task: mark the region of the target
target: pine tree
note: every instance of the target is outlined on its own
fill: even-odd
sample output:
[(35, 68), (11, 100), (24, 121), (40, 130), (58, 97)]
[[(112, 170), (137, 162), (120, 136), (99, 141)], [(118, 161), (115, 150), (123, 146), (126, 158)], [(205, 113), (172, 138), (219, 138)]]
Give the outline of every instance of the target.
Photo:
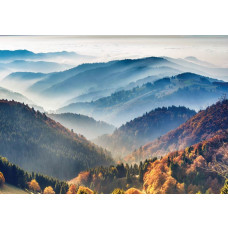
[(139, 171), (139, 180), (142, 184), (143, 182), (143, 167), (141, 166), (143, 166), (142, 163), (143, 162), (140, 162)]
[(126, 176), (127, 182), (127, 183), (131, 183), (132, 182), (131, 179), (130, 173), (128, 168), (127, 170)]

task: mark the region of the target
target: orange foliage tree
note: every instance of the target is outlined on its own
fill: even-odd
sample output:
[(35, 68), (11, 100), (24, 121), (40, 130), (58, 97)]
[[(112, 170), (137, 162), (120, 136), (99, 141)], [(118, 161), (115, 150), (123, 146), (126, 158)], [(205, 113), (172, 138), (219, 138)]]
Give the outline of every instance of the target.
[(28, 182), (29, 189), (33, 192), (36, 193), (41, 191), (41, 189), (38, 182), (34, 179), (30, 182)]
[(90, 173), (87, 171), (83, 172), (80, 172), (77, 177), (70, 181), (69, 184), (82, 185), (86, 185), (88, 180), (89, 176)]
[(79, 188), (77, 192), (77, 194), (94, 194), (94, 193), (91, 189), (87, 188), (89, 187), (79, 186)]
[(43, 194), (55, 194), (55, 193), (52, 187), (50, 186), (49, 186), (45, 188)]
[(71, 184), (68, 190), (67, 194), (77, 194), (77, 189), (76, 185), (72, 184), (72, 186)]
[(143, 194), (142, 191), (138, 190), (140, 189), (133, 188), (128, 189), (125, 193), (126, 194)]
[(2, 187), (4, 185), (5, 181), (5, 180), (4, 176), (2, 172), (0, 172), (0, 187)]

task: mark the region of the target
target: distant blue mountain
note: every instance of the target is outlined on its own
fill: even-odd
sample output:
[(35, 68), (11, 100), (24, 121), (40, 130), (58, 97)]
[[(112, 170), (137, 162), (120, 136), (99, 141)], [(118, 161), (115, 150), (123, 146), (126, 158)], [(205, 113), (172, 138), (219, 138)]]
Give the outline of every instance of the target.
[(66, 64), (61, 64), (53, 62), (41, 61), (36, 61), (18, 60), (13, 60), (15, 61), (4, 63), (0, 63), (0, 70), (2, 67), (5, 71), (14, 72), (22, 71), (29, 72), (35, 72), (48, 73), (58, 71), (62, 71), (70, 68), (73, 66)]
[(60, 52), (54, 52), (40, 53), (36, 53), (26, 50), (0, 50), (0, 61), (2, 61), (17, 60), (36, 59), (43, 59), (54, 58), (59, 57), (57, 58), (66, 57), (76, 57), (81, 56), (74, 52), (68, 52), (64, 51)]
[(25, 72), (14, 72), (16, 73), (12, 73), (7, 76), (3, 79), (3, 83), (4, 81), (15, 80), (20, 80), (24, 81), (25, 79), (25, 81), (29, 80), (40, 79), (46, 77), (46, 74), (42, 73)]
[[(36, 83), (29, 88), (29, 91), (32, 92), (43, 94), (43, 91), (51, 87), (56, 84), (63, 82), (63, 81), (80, 73), (89, 70), (94, 69), (98, 67), (104, 63), (92, 63), (90, 64), (82, 64), (76, 67), (65, 71), (53, 73), (49, 73), (44, 79)], [(86, 81), (85, 82), (86, 84)]]
[(70, 104), (58, 110), (59, 113), (64, 112), (75, 112), (92, 116), (96, 119), (101, 119), (117, 126), (155, 108), (165, 106), (175, 105), (177, 106), (181, 105), (198, 110), (216, 102), (224, 93), (228, 94), (228, 88), (227, 83), (214, 79), (191, 73), (185, 73), (172, 77), (167, 77), (156, 81), (152, 83), (147, 83), (140, 87), (136, 87), (130, 90), (124, 90), (114, 93), (110, 96), (105, 97), (91, 102), (79, 102)]
[[(92, 65), (89, 64), (85, 66), (83, 71), (76, 73), (64, 80), (60, 82), (55, 84), (41, 92), (46, 96), (55, 97), (66, 95), (72, 96), (72, 95), (76, 96), (80, 95), (84, 93), (100, 90), (117, 88), (128, 85), (130, 82), (138, 80), (152, 74), (153, 71), (159, 71), (159, 67), (171, 67), (176, 65), (171, 63), (165, 59), (156, 57), (148, 57), (150, 58), (136, 59), (130, 59), (114, 61), (109, 62), (105, 63), (96, 64), (94, 68), (92, 63)], [(90, 67), (87, 69), (85, 68)]]

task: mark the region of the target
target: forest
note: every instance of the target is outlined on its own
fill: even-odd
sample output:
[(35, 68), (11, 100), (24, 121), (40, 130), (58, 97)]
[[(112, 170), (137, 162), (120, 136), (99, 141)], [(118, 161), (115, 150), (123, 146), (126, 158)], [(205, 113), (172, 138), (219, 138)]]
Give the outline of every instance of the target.
[(61, 179), (66, 180), (74, 177), (81, 171), (100, 165), (110, 165), (114, 163), (108, 151), (105, 150), (88, 141), (85, 137), (78, 135), (47, 117), (45, 113), (41, 113), (26, 105), (14, 101), (0, 100), (0, 126), (1, 130), (0, 139), (1, 156), (5, 156), (10, 161), (18, 165), (24, 169), (31, 172), (32, 171), (40, 173)]
[(147, 57), (131, 59), (127, 58), (102, 62), (94, 57), (65, 51), (49, 53), (37, 53), (26, 50), (0, 51), (0, 85), (0, 193), (18, 189), (25, 193), (42, 194), (171, 194), (210, 194), (227, 193), (228, 163), (227, 147), (228, 139), (228, 101), (225, 95), (228, 93), (227, 78), (228, 69), (216, 67), (195, 58)]

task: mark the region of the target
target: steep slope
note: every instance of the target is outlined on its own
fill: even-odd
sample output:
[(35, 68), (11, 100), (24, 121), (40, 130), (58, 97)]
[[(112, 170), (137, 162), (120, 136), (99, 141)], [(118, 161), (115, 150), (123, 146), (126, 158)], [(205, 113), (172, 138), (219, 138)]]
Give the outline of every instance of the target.
[(28, 171), (33, 171), (59, 178), (64, 179), (72, 178), (76, 174), (85, 169), (99, 165), (108, 165), (113, 162), (106, 151), (98, 147), (90, 142), (85, 138), (74, 133), (49, 118), (44, 114), (35, 111), (27, 106), (17, 102), (1, 100), (0, 103), (0, 155), (5, 157), (17, 165)]
[(102, 119), (107, 122), (114, 124), (115, 126), (119, 126), (125, 122), (135, 118), (135, 117), (143, 115), (142, 114), (158, 107), (175, 105), (176, 106), (184, 106), (189, 108), (198, 110), (214, 103), (225, 93), (228, 93), (228, 87), (221, 81), (221, 85), (218, 84), (218, 80), (191, 73), (184, 73), (182, 74), (168, 78), (168, 77), (157, 80), (152, 83), (147, 83), (140, 87), (136, 87), (130, 90), (124, 90), (116, 92), (109, 96), (90, 102), (79, 102), (70, 104), (58, 110), (58, 112), (75, 112), (94, 117), (96, 119)]
[(160, 136), (177, 127), (186, 121), (191, 117), (196, 114), (195, 111), (188, 109), (184, 107), (177, 107), (174, 106), (166, 108), (158, 108), (147, 113), (142, 116), (128, 122), (116, 130), (113, 134), (109, 135), (103, 135), (92, 141), (96, 144), (106, 148), (111, 151), (113, 156), (118, 157), (124, 156), (148, 142), (155, 139)]
[(186, 148), (186, 147), (210, 138), (217, 134), (218, 131), (228, 129), (228, 100), (224, 100), (209, 107), (205, 110), (201, 111), (194, 116), (185, 123), (181, 125), (176, 129), (169, 132), (163, 136), (145, 145), (138, 150), (127, 157), (126, 156), (126, 160), (131, 161), (138, 161), (150, 157), (167, 154), (169, 152)]
[(144, 192), (153, 194), (160, 193), (188, 193), (192, 194), (199, 193), (220, 193), (220, 190), (228, 174), (228, 130), (220, 130), (211, 138), (180, 151), (170, 153), (161, 159), (150, 164), (148, 170), (144, 176)]
[(48, 114), (49, 117), (57, 122), (60, 122), (61, 124), (69, 129), (73, 129), (74, 132), (82, 135), (89, 139), (93, 139), (101, 135), (111, 133), (113, 132), (115, 128), (114, 126), (109, 124), (102, 121), (97, 121), (94, 119), (90, 117), (84, 115), (69, 113), (65, 113), (61, 114)]

